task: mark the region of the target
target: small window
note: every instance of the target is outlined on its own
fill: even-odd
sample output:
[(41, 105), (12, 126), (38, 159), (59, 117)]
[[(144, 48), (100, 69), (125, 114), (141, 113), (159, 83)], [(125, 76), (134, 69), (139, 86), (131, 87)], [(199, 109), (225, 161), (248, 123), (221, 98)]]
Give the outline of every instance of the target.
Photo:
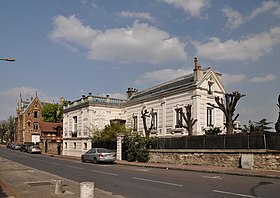
[(32, 126), (31, 125), (31, 122), (29, 120), (27, 123), (28, 127)]
[(208, 93), (209, 95), (213, 95), (213, 83), (212, 82), (208, 82)]
[(67, 142), (65, 142), (65, 143), (64, 146), (65, 144), (65, 149), (67, 149)]
[(138, 121), (137, 116), (133, 116), (133, 131), (137, 131), (137, 129)]
[(34, 127), (33, 126), (34, 130), (38, 130), (39, 128), (37, 121), (36, 123), (35, 121), (33, 125)]
[(87, 150), (87, 143), (84, 143), (84, 150)]
[(158, 116), (157, 112), (153, 112), (151, 116), (151, 129), (153, 130), (157, 130), (157, 124)]
[(207, 110), (207, 125), (208, 127), (212, 127), (213, 125), (213, 108), (208, 107)]
[(175, 119), (176, 117), (175, 124), (175, 128), (181, 128), (182, 120), (182, 114), (179, 112), (182, 112), (182, 108), (179, 108), (175, 109)]
[(73, 144), (74, 149), (76, 149), (76, 143)]
[(36, 111), (34, 111), (34, 118), (38, 118), (38, 112)]

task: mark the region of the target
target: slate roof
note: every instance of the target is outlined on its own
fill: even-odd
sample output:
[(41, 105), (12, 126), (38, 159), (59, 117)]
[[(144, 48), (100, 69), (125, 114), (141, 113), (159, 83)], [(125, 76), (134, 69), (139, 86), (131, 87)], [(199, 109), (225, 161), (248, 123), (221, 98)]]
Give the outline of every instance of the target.
[(128, 101), (128, 103), (133, 102), (139, 101), (155, 96), (170, 92), (170, 91), (177, 90), (177, 89), (190, 87), (196, 84), (196, 81), (194, 81), (194, 77), (193, 74), (189, 74), (167, 82), (160, 84), (148, 89), (141, 91), (135, 93)]

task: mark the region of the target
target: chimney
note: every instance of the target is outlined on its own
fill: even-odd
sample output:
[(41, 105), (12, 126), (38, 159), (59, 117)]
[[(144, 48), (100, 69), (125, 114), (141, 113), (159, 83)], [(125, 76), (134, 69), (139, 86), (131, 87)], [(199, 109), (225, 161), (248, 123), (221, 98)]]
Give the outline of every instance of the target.
[(196, 57), (194, 57), (194, 71), (193, 69), (194, 73), (194, 81), (198, 81), (203, 75), (203, 71), (198, 61), (198, 58)]
[(127, 93), (127, 99), (131, 98), (138, 90), (134, 88), (129, 87), (126, 93)]
[(106, 95), (106, 103), (110, 103), (110, 100), (109, 95)]

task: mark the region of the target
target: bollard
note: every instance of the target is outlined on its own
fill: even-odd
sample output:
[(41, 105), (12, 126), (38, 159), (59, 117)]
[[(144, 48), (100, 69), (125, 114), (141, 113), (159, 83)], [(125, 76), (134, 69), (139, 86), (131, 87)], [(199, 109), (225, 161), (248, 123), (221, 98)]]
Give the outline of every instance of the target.
[(80, 184), (80, 198), (94, 198), (94, 182), (83, 182), (81, 183)]
[(63, 194), (63, 191), (62, 180), (57, 180), (56, 183), (55, 190), (55, 194)]

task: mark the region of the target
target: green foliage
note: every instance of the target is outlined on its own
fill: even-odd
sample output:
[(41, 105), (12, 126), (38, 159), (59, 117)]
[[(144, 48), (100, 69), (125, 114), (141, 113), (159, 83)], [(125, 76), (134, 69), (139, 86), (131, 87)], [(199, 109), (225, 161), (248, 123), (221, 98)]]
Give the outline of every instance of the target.
[(15, 120), (14, 116), (9, 116), (7, 120), (4, 120), (0, 121), (0, 142), (4, 142), (5, 140), (5, 142), (11, 140), (13, 140), (14, 134), (15, 124)]
[(219, 128), (221, 127), (211, 127), (208, 129), (203, 129), (203, 131), (204, 131), (206, 135), (217, 135), (221, 133), (223, 131)]
[(269, 125), (273, 122), (268, 122), (267, 119), (263, 118), (263, 119), (257, 122), (256, 122), (249, 120), (248, 125), (247, 127), (247, 125), (243, 125), (242, 133), (243, 131), (243, 133), (247, 133), (264, 132), (268, 132), (273, 128), (268, 126)]
[(42, 109), (42, 113), (43, 121), (46, 122), (58, 122), (58, 108), (59, 108), (58, 104), (53, 104), (49, 103), (45, 105), (44, 106)]
[(64, 102), (63, 100), (63, 104), (59, 105), (57, 104), (53, 104), (49, 103), (43, 106), (42, 111), (42, 115), (44, 123), (45, 122), (63, 122), (63, 107), (69, 105), (67, 104), (71, 102), (65, 100)]
[(118, 122), (113, 122), (109, 125), (106, 125), (104, 129), (102, 130), (94, 129), (94, 128), (90, 131), (92, 131), (92, 136), (94, 140), (94, 141), (99, 142), (109, 142), (116, 141), (117, 135), (119, 133), (123, 133), (121, 134), (127, 135), (130, 133), (130, 129), (126, 128), (126, 126), (125, 125)]
[(153, 139), (148, 137), (142, 137), (138, 132), (134, 132), (130, 135), (132, 136), (126, 136), (124, 140), (125, 146), (126, 148), (127, 160), (131, 162), (133, 161), (142, 162), (148, 162), (149, 160), (149, 153), (148, 149), (150, 146)]

